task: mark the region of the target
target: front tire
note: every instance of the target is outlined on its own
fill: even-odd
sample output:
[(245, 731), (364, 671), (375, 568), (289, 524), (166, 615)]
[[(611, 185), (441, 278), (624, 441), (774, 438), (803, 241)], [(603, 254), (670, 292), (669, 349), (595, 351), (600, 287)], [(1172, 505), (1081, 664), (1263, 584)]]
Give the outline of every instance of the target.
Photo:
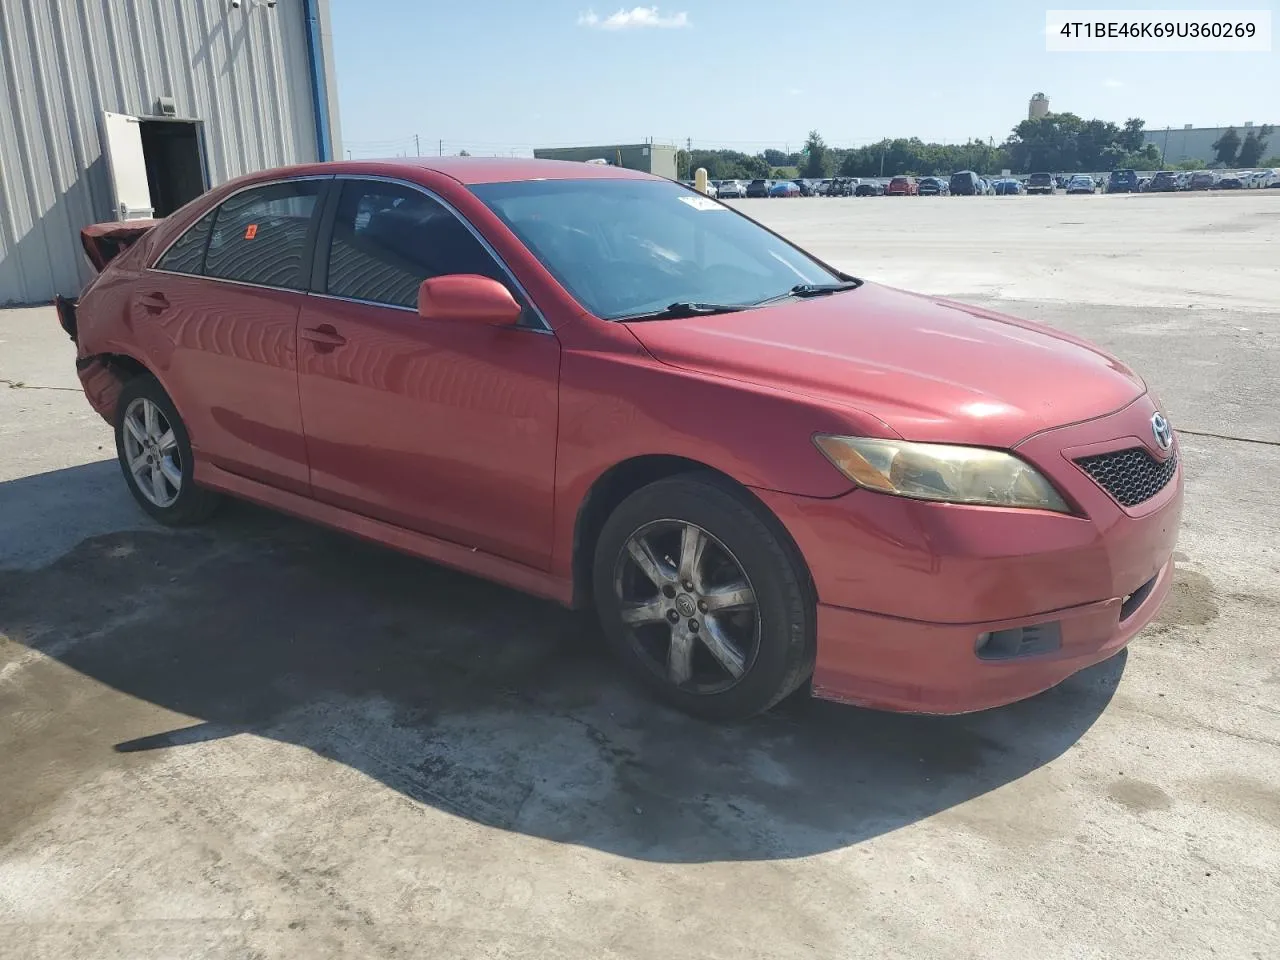
[(142, 509), (159, 522), (171, 526), (193, 525), (204, 521), (215, 512), (222, 500), (218, 494), (196, 486), (193, 477), (194, 460), (187, 431), (174, 405), (158, 382), (153, 377), (143, 375), (125, 383), (118, 400), (115, 429), (117, 456), (128, 488)]
[(594, 564), (594, 599), (604, 632), (629, 671), (657, 695), (687, 713), (714, 720), (738, 720), (763, 712), (796, 690), (811, 675), (814, 663), (816, 610), (810, 580), (796, 549), (770, 515), (738, 490), (711, 473), (691, 473), (660, 480), (637, 491), (621, 503), (606, 522), (597, 543)]

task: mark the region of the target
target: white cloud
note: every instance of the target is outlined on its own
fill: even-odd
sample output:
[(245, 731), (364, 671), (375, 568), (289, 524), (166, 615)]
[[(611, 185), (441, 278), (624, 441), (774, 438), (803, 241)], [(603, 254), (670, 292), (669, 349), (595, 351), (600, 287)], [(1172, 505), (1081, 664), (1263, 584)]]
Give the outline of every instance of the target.
[(797, 96), (803, 93), (803, 89), (793, 87), (788, 89), (788, 94), (792, 96)]
[(1104, 85), (1109, 88), (1121, 88), (1124, 84), (1120, 81), (1113, 79), (1108, 79), (1104, 81)]
[(682, 28), (690, 26), (687, 12), (680, 12), (669, 15), (660, 15), (658, 6), (648, 7), (637, 6), (629, 10), (620, 9), (607, 17), (601, 18), (591, 9), (579, 15), (577, 25), (607, 30), (617, 30), (646, 27), (667, 28)]

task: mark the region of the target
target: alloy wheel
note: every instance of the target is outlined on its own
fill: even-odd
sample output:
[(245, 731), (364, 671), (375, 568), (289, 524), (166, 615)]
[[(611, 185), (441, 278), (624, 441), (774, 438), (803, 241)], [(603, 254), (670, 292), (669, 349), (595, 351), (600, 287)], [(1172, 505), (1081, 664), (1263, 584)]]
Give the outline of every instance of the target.
[(669, 519), (651, 522), (636, 530), (626, 541), (615, 563), (614, 588), (626, 636), (648, 669), (679, 689), (705, 695), (719, 694), (736, 685), (751, 667), (759, 648), (761, 623), (755, 592), (740, 562), (718, 539), (697, 524)]
[(182, 487), (182, 464), (178, 443), (171, 425), (158, 405), (145, 397), (138, 397), (131, 402), (126, 409), (123, 421), (123, 441), (126, 464), (136, 483), (138, 490), (150, 503), (162, 509), (172, 506), (179, 497)]

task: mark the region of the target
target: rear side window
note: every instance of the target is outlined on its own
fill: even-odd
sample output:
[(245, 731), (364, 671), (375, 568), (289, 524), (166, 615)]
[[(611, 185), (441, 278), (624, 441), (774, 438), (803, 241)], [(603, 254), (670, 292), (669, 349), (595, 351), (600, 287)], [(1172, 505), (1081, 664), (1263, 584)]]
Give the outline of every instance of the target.
[(502, 268), (457, 216), (433, 198), (411, 188), (391, 183), (352, 180), (343, 182), (329, 250), (326, 292), (334, 296), (403, 307), (416, 307), (419, 285), (427, 278), (453, 274), (479, 274), (512, 287)]
[(323, 181), (296, 181), (269, 185), (235, 194), (218, 208), (209, 241), (204, 270), (206, 276), (287, 289), (305, 289), (308, 272), (304, 263), (308, 234)]
[(216, 211), (211, 211), (189, 228), (166, 252), (156, 264), (156, 268), (176, 273), (195, 275), (202, 275), (205, 251)]

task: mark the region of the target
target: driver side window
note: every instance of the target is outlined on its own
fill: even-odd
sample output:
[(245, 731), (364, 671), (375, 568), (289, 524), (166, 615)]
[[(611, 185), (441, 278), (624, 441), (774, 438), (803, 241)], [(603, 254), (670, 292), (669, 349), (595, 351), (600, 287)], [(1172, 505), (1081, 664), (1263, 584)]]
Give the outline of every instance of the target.
[(330, 244), (325, 292), (334, 296), (397, 307), (416, 308), (419, 285), (426, 279), (451, 274), (477, 274), (495, 279), (509, 288), (518, 301), (521, 297), (502, 268), (457, 216), (433, 198), (411, 187), (387, 182), (350, 180), (343, 181)]

